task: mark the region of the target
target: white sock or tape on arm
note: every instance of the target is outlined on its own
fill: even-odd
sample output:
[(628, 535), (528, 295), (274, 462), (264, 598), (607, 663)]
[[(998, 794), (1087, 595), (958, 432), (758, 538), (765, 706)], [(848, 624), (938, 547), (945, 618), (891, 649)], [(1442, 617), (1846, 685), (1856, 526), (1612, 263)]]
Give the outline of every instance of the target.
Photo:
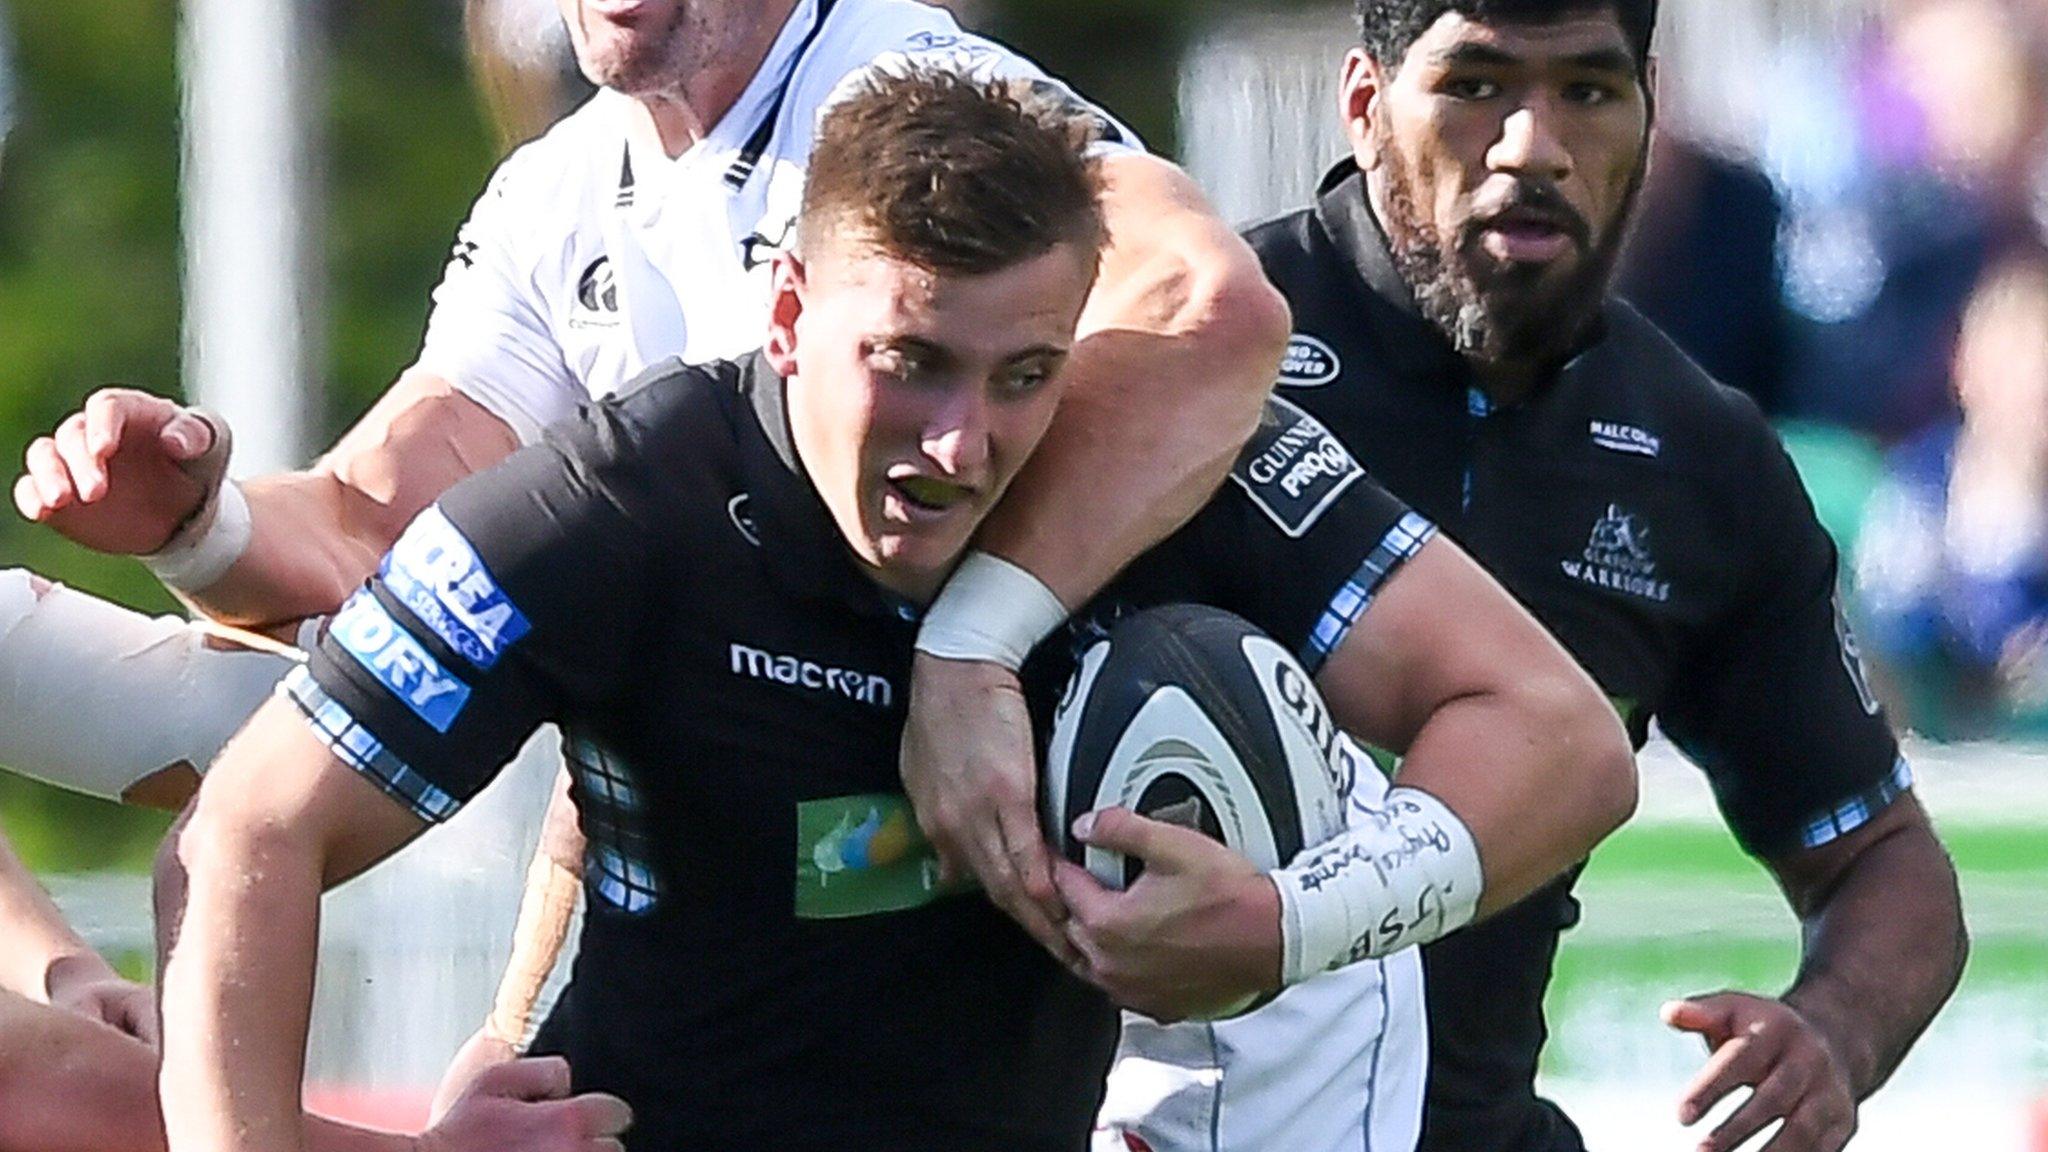
[(1283, 983), (1292, 985), (1327, 970), (1434, 940), (1472, 921), (1484, 882), (1477, 847), (1465, 823), (1437, 798), (1417, 788), (1391, 788), (1377, 807), (1353, 808), (1350, 826), (1340, 836), (1300, 854), (1289, 866), (1267, 873), (1280, 891)]
[(138, 557), (167, 587), (180, 592), (198, 592), (218, 581), (249, 547), (254, 526), (245, 496), (237, 485), (225, 479), (233, 445), (232, 429), (223, 417), (206, 409), (194, 408), (189, 411), (212, 429), (212, 441), (205, 453), (182, 466), (187, 473), (210, 487), (200, 506), (157, 552)]
[(253, 518), (245, 496), (237, 483), (226, 481), (160, 551), (137, 557), (166, 587), (183, 592), (199, 592), (219, 581), (247, 550), (253, 537)]
[(916, 642), (916, 650), (942, 658), (994, 662), (1013, 670), (1019, 669), (1032, 649), (1067, 618), (1068, 610), (1044, 583), (1024, 568), (992, 554), (973, 550), (962, 560), (926, 614)]
[[(25, 571), (0, 571), (0, 765), (70, 789), (117, 801), (132, 785), (181, 762), (201, 772), (292, 665), (290, 658), (231, 643), (174, 617), (153, 618), (56, 584), (37, 598)], [(23, 593), (30, 598), (25, 612), (18, 611)]]
[(31, 614), (39, 599), (33, 579), (27, 571), (19, 569), (0, 570), (0, 645), (4, 645), (10, 632)]

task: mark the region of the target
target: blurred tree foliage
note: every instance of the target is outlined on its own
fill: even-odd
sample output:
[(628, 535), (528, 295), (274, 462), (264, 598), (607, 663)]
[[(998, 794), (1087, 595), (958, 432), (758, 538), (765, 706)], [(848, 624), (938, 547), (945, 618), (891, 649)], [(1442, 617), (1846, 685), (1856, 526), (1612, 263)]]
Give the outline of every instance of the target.
[[(0, 166), (0, 466), (10, 486), (24, 447), (100, 385), (117, 381), (172, 394), (179, 390), (180, 276), (178, 174), (177, 6), (167, 0), (100, 0), (87, 11), (70, 5), (0, 0), (9, 10), (18, 51), (19, 120)], [(338, 433), (406, 364), (417, 345), (428, 297), (459, 221), (495, 159), (463, 68), (458, 5), (410, 0), (342, 0), (317, 9), (333, 50), (327, 69), (326, 165), (327, 357), (322, 373), (329, 433)], [(0, 775), (0, 824), (35, 866), (48, 870), (145, 865), (164, 821)], [(151, 611), (172, 611), (176, 605), (135, 563), (88, 555), (11, 514), (0, 514), (0, 566), (20, 565)]]

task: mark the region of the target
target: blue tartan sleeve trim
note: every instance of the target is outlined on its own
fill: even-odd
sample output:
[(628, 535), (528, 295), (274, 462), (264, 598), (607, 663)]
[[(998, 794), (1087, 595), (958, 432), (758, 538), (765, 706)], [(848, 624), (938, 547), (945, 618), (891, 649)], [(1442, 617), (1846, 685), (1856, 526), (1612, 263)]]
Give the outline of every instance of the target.
[(1320, 616), (1299, 658), (1311, 677), (1316, 674), (1362, 616), (1388, 577), (1437, 534), (1436, 524), (1412, 511), (1403, 515), (1370, 552), (1357, 570), (1337, 592)]
[(295, 703), (328, 750), (426, 823), (440, 823), (458, 811), (462, 802), (440, 788), (389, 751), (376, 737), (360, 725), (343, 705), (324, 690), (304, 665), (296, 666), (278, 686), (278, 693)]
[(1892, 770), (1885, 779), (1806, 821), (1801, 829), (1801, 844), (1808, 849), (1818, 848), (1849, 834), (1866, 824), (1913, 786), (1913, 774), (1902, 754), (1896, 759)]

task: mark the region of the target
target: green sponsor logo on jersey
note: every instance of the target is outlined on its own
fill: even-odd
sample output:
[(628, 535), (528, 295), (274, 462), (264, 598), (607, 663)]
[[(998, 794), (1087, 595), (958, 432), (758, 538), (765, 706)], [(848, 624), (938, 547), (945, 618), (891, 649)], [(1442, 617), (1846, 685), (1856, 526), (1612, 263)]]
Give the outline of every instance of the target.
[(824, 799), (799, 803), (795, 879), (795, 914), (802, 919), (845, 918), (906, 910), (967, 889), (967, 884), (940, 885), (937, 856), (919, 828), (906, 797), (895, 794), (874, 793)]

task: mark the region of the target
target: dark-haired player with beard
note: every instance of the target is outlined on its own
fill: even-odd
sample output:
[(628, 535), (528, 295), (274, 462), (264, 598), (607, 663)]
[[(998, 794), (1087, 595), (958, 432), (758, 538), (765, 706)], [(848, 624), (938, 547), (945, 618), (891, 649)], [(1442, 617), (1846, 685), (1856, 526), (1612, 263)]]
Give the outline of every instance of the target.
[[(1836, 556), (1786, 455), (1751, 401), (1709, 378), (1607, 288), (1648, 157), (1653, 0), (1360, 0), (1362, 42), (1344, 61), (1342, 111), (1355, 154), (1326, 176), (1314, 205), (1254, 229), (1249, 238), (1297, 317), (1280, 391), (1333, 427), (1387, 487), (1443, 526), (1554, 631), (1608, 692), (1640, 745), (1653, 718), (1708, 774), (1731, 830), (1774, 873), (1801, 922), (1804, 957), (1794, 984), (1779, 997), (1726, 992), (1667, 1005), (1666, 1023), (1703, 1036), (1712, 1055), (1678, 1107), (1687, 1124), (1742, 1085), (1755, 1091), (1701, 1146), (1728, 1150), (1782, 1118), (1768, 1152), (1839, 1150), (1854, 1130), (1857, 1103), (1882, 1083), (1955, 986), (1966, 947), (1953, 869), (1929, 825), (1835, 604)], [(1545, 990), (1560, 932), (1577, 918), (1569, 876), (1509, 912), (1425, 949), (1432, 1056), (1424, 1148), (1460, 1152), (1563, 1152), (1583, 1146), (1570, 1121), (1533, 1092)]]

